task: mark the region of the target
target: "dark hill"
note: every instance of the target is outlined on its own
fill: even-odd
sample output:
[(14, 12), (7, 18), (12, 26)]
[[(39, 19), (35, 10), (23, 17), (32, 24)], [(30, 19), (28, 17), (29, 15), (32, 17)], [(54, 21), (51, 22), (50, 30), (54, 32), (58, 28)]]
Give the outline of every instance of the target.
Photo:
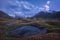
[(34, 18), (51, 18), (56, 19), (60, 19), (60, 11), (56, 12), (50, 12), (52, 13), (48, 12), (42, 12), (44, 11), (40, 12), (33, 17)]
[(2, 11), (0, 11), (0, 18), (13, 18), (11, 17), (7, 14)]

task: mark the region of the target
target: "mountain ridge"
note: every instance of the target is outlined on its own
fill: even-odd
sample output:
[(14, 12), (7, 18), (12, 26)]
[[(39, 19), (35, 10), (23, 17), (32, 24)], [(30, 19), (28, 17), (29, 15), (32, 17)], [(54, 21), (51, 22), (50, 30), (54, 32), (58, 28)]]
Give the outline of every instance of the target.
[(0, 11), (0, 18), (12, 18), (12, 17), (5, 13), (6, 12)]
[(32, 18), (53, 18), (60, 19), (60, 11), (59, 11), (47, 12), (42, 11), (38, 13)]

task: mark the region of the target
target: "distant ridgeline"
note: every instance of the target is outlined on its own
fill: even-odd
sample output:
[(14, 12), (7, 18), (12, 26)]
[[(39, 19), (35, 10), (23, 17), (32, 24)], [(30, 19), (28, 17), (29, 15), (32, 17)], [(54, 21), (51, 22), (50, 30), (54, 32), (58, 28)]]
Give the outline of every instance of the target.
[(44, 12), (42, 11), (40, 12), (33, 17), (34, 18), (51, 18), (56, 19), (60, 19), (60, 11), (55, 12), (57, 11), (49, 12)]
[[(47, 12), (42, 11), (38, 13), (32, 17), (30, 18), (47, 18), (48, 19), (50, 18), (53, 19), (51, 18), (56, 19), (60, 19), (60, 11), (57, 11)], [(14, 18), (10, 16), (8, 14), (3, 12), (4, 11), (0, 11), (0, 18)], [(22, 18), (23, 17), (19, 17), (17, 18)], [(14, 17), (16, 18), (18, 17)], [(28, 18), (29, 18), (29, 17), (28, 16)]]
[(13, 18), (11, 17), (7, 14), (2, 11), (0, 11), (0, 18)]

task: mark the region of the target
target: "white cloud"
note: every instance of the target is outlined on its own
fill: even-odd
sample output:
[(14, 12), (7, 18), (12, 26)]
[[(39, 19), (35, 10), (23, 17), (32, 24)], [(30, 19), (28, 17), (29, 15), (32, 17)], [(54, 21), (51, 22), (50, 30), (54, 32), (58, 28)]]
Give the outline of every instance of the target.
[(47, 4), (50, 4), (50, 1), (47, 1)]
[[(5, 10), (5, 12), (9, 13), (9, 15), (15, 17), (15, 16), (19, 16), (20, 17), (21, 16), (21, 17), (30, 17), (36, 14), (39, 11), (36, 10), (40, 9), (38, 7), (32, 4), (30, 2), (27, 2), (27, 1), (9, 0), (9, 1), (7, 0), (7, 2), (6, 5), (4, 6), (3, 10)], [(26, 9), (26, 11), (24, 9)], [(10, 6), (12, 6), (10, 7)], [(13, 7), (11, 8), (11, 7)], [(10, 14), (11, 14), (11, 15)]]
[(28, 7), (28, 5), (24, 4), (23, 4), (24, 8), (31, 10), (30, 9), (32, 8)]
[(47, 4), (45, 6), (46, 11), (50, 10), (49, 3), (50, 5), (50, 1), (47, 1)]
[(47, 1), (45, 5), (42, 7), (40, 7), (40, 10), (45, 11), (49, 11), (50, 10), (49, 3), (50, 5), (50, 1)]
[(19, 16), (24, 15), (22, 12), (16, 12), (15, 11), (16, 15), (21, 15)]
[(15, 15), (13, 14), (7, 14), (10, 16), (15, 18)]
[(22, 1), (19, 3), (21, 3), (23, 7), (30, 10), (34, 8), (34, 7), (35, 6), (30, 3), (26, 1)]
[[(26, 17), (30, 17), (36, 14), (34, 13), (38, 11), (37, 10), (36, 11), (37, 7), (26, 1), (19, 1), (21, 2), (17, 1), (16, 0), (16, 4), (19, 4), (17, 6), (19, 7), (15, 9), (17, 10), (14, 12), (16, 15), (20, 15)], [(29, 10), (30, 11), (25, 11), (25, 13), (23, 9)]]
[(39, 11), (43, 11), (45, 9), (41, 7), (40, 6)]
[[(27, 1), (18, 1), (18, 0), (7, 0), (7, 3), (4, 6), (3, 10), (4, 10), (10, 14), (12, 14), (10, 16), (16, 17), (15, 16), (19, 16), (20, 17), (21, 16), (21, 17), (31, 17), (38, 13), (38, 12), (40, 12), (40, 11), (45, 11), (45, 10), (48, 11), (49, 10), (49, 4), (50, 4), (50, 1), (47, 1), (46, 4), (44, 5), (44, 7), (38, 7), (39, 6), (34, 5)], [(11, 7), (8, 6), (11, 6)], [(12, 7), (12, 8), (11, 7)]]
[(48, 11), (49, 10), (49, 6), (47, 5), (45, 5), (45, 10)]

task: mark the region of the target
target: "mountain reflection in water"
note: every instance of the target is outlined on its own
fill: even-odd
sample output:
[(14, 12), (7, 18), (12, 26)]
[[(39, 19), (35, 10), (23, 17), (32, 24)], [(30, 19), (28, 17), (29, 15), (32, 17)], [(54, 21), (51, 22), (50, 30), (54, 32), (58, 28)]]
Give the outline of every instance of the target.
[(47, 33), (47, 28), (43, 27), (39, 28), (34, 26), (21, 26), (23, 27), (19, 27), (13, 30), (12, 30), (10, 34), (12, 35), (10, 36), (29, 36), (37, 34), (43, 34)]

